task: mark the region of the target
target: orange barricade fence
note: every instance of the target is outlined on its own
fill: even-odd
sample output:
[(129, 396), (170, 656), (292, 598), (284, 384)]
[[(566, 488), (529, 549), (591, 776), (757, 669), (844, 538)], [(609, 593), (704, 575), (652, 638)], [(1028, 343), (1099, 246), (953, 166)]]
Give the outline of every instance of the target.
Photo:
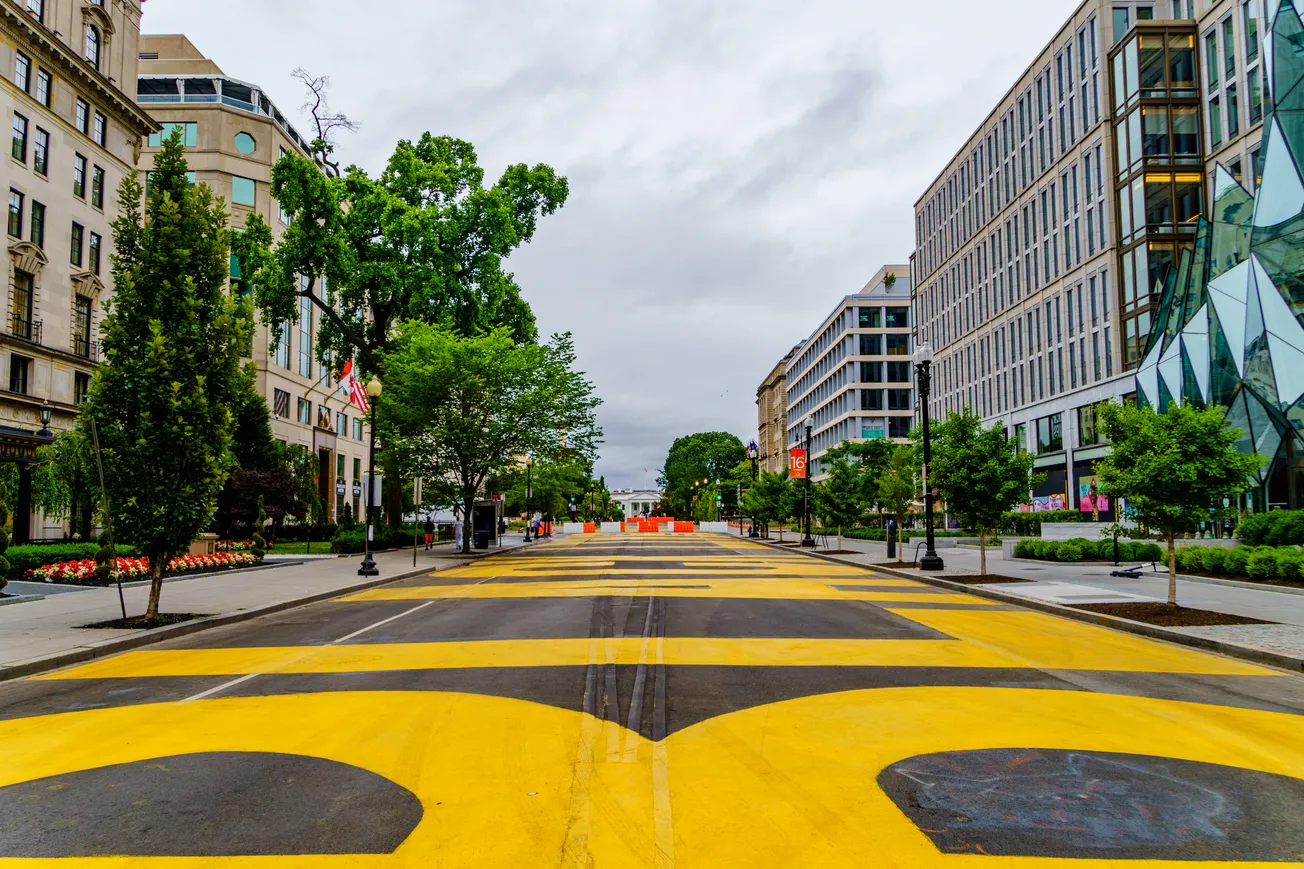
[(695, 524), (692, 522), (685, 522), (675, 521), (673, 525), (673, 533), (691, 533), (695, 531)]
[(583, 528), (583, 533), (589, 534), (596, 533), (597, 529), (596, 524), (591, 522), (585, 522)]

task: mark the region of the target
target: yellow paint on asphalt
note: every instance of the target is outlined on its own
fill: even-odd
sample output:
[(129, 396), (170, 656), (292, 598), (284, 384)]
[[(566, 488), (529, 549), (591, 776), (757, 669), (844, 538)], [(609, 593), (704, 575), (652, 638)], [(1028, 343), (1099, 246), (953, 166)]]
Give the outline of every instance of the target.
[(703, 575), (701, 581), (680, 586), (667, 582), (632, 580), (614, 580), (583, 585), (562, 581), (540, 581), (525, 583), (487, 583), (480, 585), (442, 585), (408, 586), (373, 589), (343, 598), (339, 602), (360, 602), (447, 599), (512, 599), (609, 596), (643, 597), (655, 592), (666, 597), (691, 598), (776, 600), (849, 600), (997, 606), (994, 602), (964, 594), (942, 595), (934, 592), (838, 590), (828, 583), (779, 579), (759, 580), (737, 579), (716, 582), (713, 576)]
[[(341, 869), (533, 867), (820, 869), (1063, 869), (1190, 869), (1190, 861), (1044, 858), (943, 854), (874, 783), (881, 771), (898, 760), (938, 752), (1010, 747), (1132, 753), (1226, 765), (1294, 777), (1304, 776), (1304, 716), (1128, 696), (1023, 689), (917, 687), (855, 691), (795, 699), (718, 716), (672, 734), (637, 764), (591, 762), (587, 788), (577, 788), (577, 760), (591, 716), (526, 701), (441, 692), (343, 692), (150, 704), (0, 721), (1, 786), (101, 767), (198, 752), (270, 752), (317, 757), (369, 770), (413, 792), (426, 810), (409, 837), (391, 854), (151, 858), (134, 856), (48, 859), (0, 859), (0, 869)], [(1237, 867), (1280, 866), (1246, 862)]]

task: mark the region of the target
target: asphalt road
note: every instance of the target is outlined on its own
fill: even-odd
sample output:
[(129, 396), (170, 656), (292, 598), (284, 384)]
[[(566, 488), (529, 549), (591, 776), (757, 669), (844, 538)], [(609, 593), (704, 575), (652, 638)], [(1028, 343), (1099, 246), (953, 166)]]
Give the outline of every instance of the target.
[(1280, 864), (1304, 859), (1304, 678), (720, 536), (670, 537), (575, 538), (0, 686), (0, 869), (7, 867), (619, 867), (1046, 867), (1063, 857), (1082, 867)]

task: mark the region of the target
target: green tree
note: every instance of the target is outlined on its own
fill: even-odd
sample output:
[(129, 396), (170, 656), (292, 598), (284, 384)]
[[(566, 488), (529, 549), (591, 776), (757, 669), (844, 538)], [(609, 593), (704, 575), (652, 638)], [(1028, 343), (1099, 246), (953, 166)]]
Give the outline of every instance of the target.
[(232, 410), (243, 376), (239, 359), (252, 331), (250, 312), (228, 289), (229, 236), (224, 205), (205, 184), (190, 185), (179, 132), (171, 135), (156, 156), (149, 197), (142, 212), (143, 191), (135, 171), (122, 180), (118, 193), (121, 214), (113, 224), (115, 254), (112, 258), (115, 292), (102, 325), (104, 360), (95, 375), (82, 419), (97, 423), (115, 532), (136, 545), (150, 560), (152, 581), (146, 619), (157, 618), (164, 570), (170, 559), (183, 552), (212, 519), (216, 500), (231, 466)]
[(309, 527), (307, 552), (311, 553), (311, 548), (313, 532), (321, 529), (329, 523), (329, 506), (321, 495), (319, 485), (320, 462), (316, 453), (306, 447), (297, 444), (288, 446), (285, 451), (285, 458), (293, 484), (295, 495), (295, 506), (291, 513), (298, 523)]
[(99, 483), (89, 437), (79, 429), (57, 433), (53, 442), (37, 450), (38, 462), (33, 470), (32, 489), (32, 505), (52, 518), (69, 519), (73, 536), (88, 542), (91, 538), (95, 510), (100, 497)]
[[(878, 483), (878, 503), (884, 511), (895, 519), (899, 534), (919, 495), (918, 473), (919, 467), (913, 446), (905, 444), (894, 445), (885, 469)], [(903, 547), (898, 546), (898, 561), (903, 560), (901, 556)]]
[(887, 468), (895, 448), (895, 442), (885, 439), (873, 439), (864, 441), (847, 441), (829, 450), (827, 456), (828, 461), (833, 462), (843, 458), (850, 460), (855, 467), (866, 509), (873, 507), (877, 509), (881, 520), (882, 508), (879, 502), (879, 483)]
[(980, 575), (987, 574), (986, 539), (999, 531), (1003, 514), (1028, 498), (1031, 491), (1044, 480), (1044, 475), (1033, 474), (1034, 456), (1019, 452), (1015, 443), (1006, 437), (1003, 429), (998, 427), (983, 428), (979, 417), (966, 407), (961, 413), (952, 413), (935, 428), (929, 481), (939, 492), (949, 511), (963, 526), (978, 532), (980, 547)]
[(843, 528), (858, 525), (867, 512), (869, 503), (866, 499), (864, 477), (856, 464), (844, 457), (837, 457), (828, 462), (828, 478), (814, 489), (814, 509), (822, 523), (835, 526), (837, 530), (837, 549), (841, 550)]
[[(266, 322), (277, 325), (296, 319), (301, 298), (314, 304), (321, 322), (317, 345), (319, 359), (325, 365), (357, 355), (364, 371), (382, 373), (399, 322), (411, 320), (443, 324), (465, 337), (503, 326), (517, 343), (536, 339), (535, 319), (503, 260), (533, 237), (540, 217), (554, 213), (568, 198), (568, 182), (546, 165), (510, 165), (495, 185), (486, 189), (472, 144), (426, 133), (416, 142), (402, 140), (377, 179), (352, 165), (338, 177), (322, 172), (314, 161), (292, 154), (282, 157), (272, 170), (271, 193), (291, 220), (278, 244), (262, 215), (250, 215), (235, 244), (236, 255)], [(313, 144), (319, 155), (329, 155), (330, 147), (320, 140)]]
[(781, 543), (783, 539), (783, 524), (791, 515), (792, 506), (791, 491), (792, 487), (786, 469), (780, 473), (761, 471), (755, 484), (745, 492), (743, 500), (743, 508), (746, 513), (767, 528), (770, 523), (779, 524)]
[(703, 432), (678, 438), (671, 447), (658, 482), (664, 490), (664, 497), (671, 510), (677, 515), (692, 515), (694, 505), (693, 498), (702, 480), (718, 481), (728, 477), (733, 468), (745, 459), (745, 445), (734, 435), (722, 432)]
[(570, 335), (555, 336), (547, 345), (517, 344), (506, 327), (480, 337), (464, 337), (451, 328), (412, 321), (399, 326), (387, 364), (377, 423), (387, 466), (401, 469), (407, 476), (422, 476), (431, 489), (461, 506), (465, 525), (464, 548), (471, 545), (471, 511), (478, 492), (489, 478), (515, 466), (525, 454), (546, 462), (568, 457), (592, 461), (601, 436), (594, 414), (601, 401), (592, 395), (592, 386), (575, 368), (575, 355)]
[(253, 526), (252, 544), (251, 551), (252, 555), (260, 561), (265, 557), (267, 544), (264, 534), (266, 524), (268, 520), (268, 516), (264, 508), (263, 500), (261, 496), (257, 499), (257, 509), (256, 516)]
[(1167, 541), (1169, 577), (1168, 604), (1177, 605), (1175, 537), (1205, 520), (1224, 513), (1223, 499), (1233, 502), (1250, 487), (1249, 477), (1267, 460), (1261, 455), (1240, 452), (1236, 445), (1243, 431), (1227, 426), (1223, 410), (1217, 406), (1204, 410), (1172, 404), (1166, 413), (1156, 413), (1153, 409), (1109, 403), (1100, 408), (1101, 425), (1112, 446), (1110, 454), (1095, 464), (1101, 490), (1116, 502), (1126, 500), (1128, 513), (1148, 529), (1161, 532)]

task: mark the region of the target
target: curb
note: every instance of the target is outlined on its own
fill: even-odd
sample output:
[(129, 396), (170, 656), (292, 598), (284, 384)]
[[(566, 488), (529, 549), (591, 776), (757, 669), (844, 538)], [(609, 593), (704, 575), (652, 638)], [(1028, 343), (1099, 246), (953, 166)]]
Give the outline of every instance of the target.
[[(75, 650), (0, 668), (0, 682), (16, 679), (180, 637), (208, 629), (237, 623), (299, 607), (355, 593), (379, 586), (436, 572), (427, 567), (408, 571), (386, 578), (373, 580), (256, 608), (194, 620), (176, 625), (153, 629), (133, 636), (107, 641), (97, 645), (79, 647)], [(460, 564), (447, 567), (465, 566)]]
[(858, 567), (946, 589), (1017, 606), (1149, 638), (1217, 653), (1258, 664), (1270, 666), (1297, 673), (1304, 672), (1304, 659), (1191, 635), (1149, 624), (1035, 600), (981, 586), (969, 585), (877, 566), (863, 565), (834, 556), (798, 549), (808, 555), (836, 563)]
[(41, 600), (45, 599), (45, 595), (34, 595), (16, 595), (5, 598), (0, 598), (0, 606), (16, 604), (33, 601)]

